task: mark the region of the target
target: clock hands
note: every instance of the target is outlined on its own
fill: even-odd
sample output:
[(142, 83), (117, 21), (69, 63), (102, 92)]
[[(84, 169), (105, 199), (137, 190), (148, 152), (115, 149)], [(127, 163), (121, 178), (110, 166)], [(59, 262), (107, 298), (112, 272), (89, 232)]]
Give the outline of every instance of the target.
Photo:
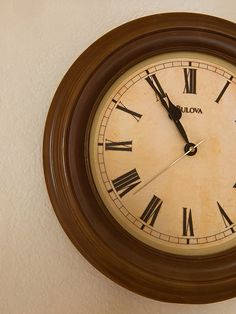
[(167, 94), (168, 93), (165, 93), (165, 97), (166, 97), (168, 101), (168, 106), (169, 104), (168, 108), (169, 114), (172, 120), (174, 121), (176, 120), (180, 120), (182, 116), (182, 112), (181, 112), (180, 108), (179, 108), (171, 102)]
[(183, 126), (179, 120), (181, 119), (182, 115), (182, 113), (180, 109), (171, 102), (167, 94), (166, 95), (166, 96), (168, 100), (169, 108), (168, 112), (171, 119), (172, 119), (176, 126), (183, 139), (185, 140), (186, 144), (188, 144), (190, 143), (188, 139), (188, 137), (185, 130)]
[(158, 173), (147, 181), (137, 189), (134, 193), (135, 194), (137, 193), (144, 188), (150, 183), (165, 172), (166, 171), (173, 166), (179, 161), (183, 159), (186, 155), (191, 155), (193, 153), (195, 154), (197, 150), (197, 147), (201, 144), (207, 140), (205, 139), (204, 139), (200, 141), (200, 142), (195, 145), (193, 144), (190, 146), (189, 147), (188, 151), (187, 151), (182, 155), (173, 161), (173, 162), (163, 169)]
[(162, 174), (167, 170), (170, 168), (187, 155), (192, 156), (196, 154), (197, 152), (197, 147), (205, 141), (205, 139), (196, 144), (190, 142), (188, 138), (187, 134), (180, 120), (182, 116), (182, 113), (180, 108), (173, 104), (168, 95), (163, 89), (160, 83), (155, 75), (151, 75), (151, 76), (146, 77), (146, 80), (151, 87), (152, 88), (159, 99), (162, 106), (164, 107), (168, 114), (170, 119), (173, 121), (180, 134), (184, 140), (186, 144), (184, 148), (185, 153), (176, 159), (170, 164), (161, 171), (151, 178), (144, 184), (139, 187), (134, 193), (135, 194), (141, 190), (145, 187), (151, 182)]
[[(152, 88), (158, 97), (162, 105), (166, 110), (167, 111), (170, 118), (175, 124), (180, 134), (186, 143), (187, 144), (185, 147), (185, 152), (188, 151), (190, 143), (188, 137), (184, 128), (180, 121), (182, 114), (181, 110), (175, 105), (171, 102), (168, 96), (164, 91), (161, 86), (161, 85), (155, 75), (147, 76), (146, 80), (148, 83)], [(166, 97), (167, 101), (165, 99)]]

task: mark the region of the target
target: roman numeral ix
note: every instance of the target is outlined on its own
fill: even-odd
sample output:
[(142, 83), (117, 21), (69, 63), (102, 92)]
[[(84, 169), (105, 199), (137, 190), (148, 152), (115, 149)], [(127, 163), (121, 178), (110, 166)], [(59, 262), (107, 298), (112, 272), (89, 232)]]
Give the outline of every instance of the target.
[[(142, 220), (146, 223), (150, 222), (149, 223), (150, 226), (153, 226), (156, 220), (161, 207), (163, 202), (158, 197), (154, 195), (149, 203), (145, 209), (143, 213), (140, 218)], [(143, 229), (145, 225), (143, 224), (141, 228), (142, 229)]]
[[(118, 193), (120, 197), (123, 197), (125, 195), (135, 187), (139, 184), (141, 183), (141, 181), (136, 169), (134, 169), (130, 171), (113, 180), (112, 181), (113, 185), (115, 189)], [(113, 191), (111, 190), (107, 191), (109, 192)]]
[[(105, 150), (120, 151), (132, 151), (132, 141), (125, 141), (117, 142), (111, 141), (107, 139), (106, 138), (105, 146)], [(99, 145), (101, 144), (102, 146), (102, 143), (99, 143)]]

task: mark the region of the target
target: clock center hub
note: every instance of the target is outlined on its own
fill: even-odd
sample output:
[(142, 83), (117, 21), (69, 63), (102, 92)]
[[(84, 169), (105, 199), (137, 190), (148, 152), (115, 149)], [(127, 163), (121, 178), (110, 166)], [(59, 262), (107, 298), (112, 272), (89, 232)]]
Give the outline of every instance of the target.
[(185, 153), (189, 152), (188, 153), (187, 155), (189, 156), (192, 156), (196, 154), (197, 152), (197, 148), (195, 144), (193, 143), (187, 143), (184, 148)]

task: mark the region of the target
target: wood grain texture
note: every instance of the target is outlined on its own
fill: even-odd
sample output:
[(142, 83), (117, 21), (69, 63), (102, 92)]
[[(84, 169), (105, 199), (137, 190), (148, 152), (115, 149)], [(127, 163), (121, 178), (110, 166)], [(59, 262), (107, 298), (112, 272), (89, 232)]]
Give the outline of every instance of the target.
[(52, 101), (45, 128), (43, 154), (45, 178), (50, 198), (56, 214), (63, 228), (73, 243), (84, 256), (98, 269), (115, 282), (135, 292), (147, 297), (163, 301), (181, 303), (206, 303), (219, 301), (236, 296), (236, 249), (209, 256), (189, 257), (177, 256), (161, 252), (152, 248), (137, 240), (125, 231), (113, 218), (103, 204), (92, 181), (88, 159), (88, 141), (91, 123), (98, 104), (104, 94), (111, 85), (122, 73), (135, 64), (157, 54), (174, 51), (196, 51), (209, 53), (236, 64), (236, 27), (233, 23), (209, 16), (189, 13), (171, 13), (150, 16), (133, 21), (117, 28), (105, 35), (88, 48), (73, 64), (63, 79)]

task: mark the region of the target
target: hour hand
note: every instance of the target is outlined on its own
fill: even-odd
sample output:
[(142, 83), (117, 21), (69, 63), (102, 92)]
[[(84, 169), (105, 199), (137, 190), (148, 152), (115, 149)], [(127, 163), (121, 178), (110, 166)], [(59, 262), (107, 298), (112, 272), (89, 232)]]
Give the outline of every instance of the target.
[(180, 120), (182, 116), (182, 113), (180, 109), (171, 102), (167, 94), (163, 89), (160, 83), (155, 75), (151, 75), (146, 78), (146, 80), (148, 83), (152, 88), (158, 97), (161, 103), (168, 113), (170, 118), (171, 119), (175, 121), (176, 120)]
[(180, 120), (182, 116), (182, 114), (181, 109), (172, 103), (169, 98), (167, 94), (166, 95), (168, 102), (169, 113), (171, 114), (170, 118), (173, 120)]
[(183, 126), (179, 120), (181, 119), (182, 115), (182, 113), (180, 109), (171, 102), (167, 94), (166, 93), (167, 100), (168, 98), (169, 112), (170, 118), (172, 119), (176, 126), (180, 134), (185, 141), (187, 145), (188, 144), (190, 143), (187, 135), (185, 130)]

